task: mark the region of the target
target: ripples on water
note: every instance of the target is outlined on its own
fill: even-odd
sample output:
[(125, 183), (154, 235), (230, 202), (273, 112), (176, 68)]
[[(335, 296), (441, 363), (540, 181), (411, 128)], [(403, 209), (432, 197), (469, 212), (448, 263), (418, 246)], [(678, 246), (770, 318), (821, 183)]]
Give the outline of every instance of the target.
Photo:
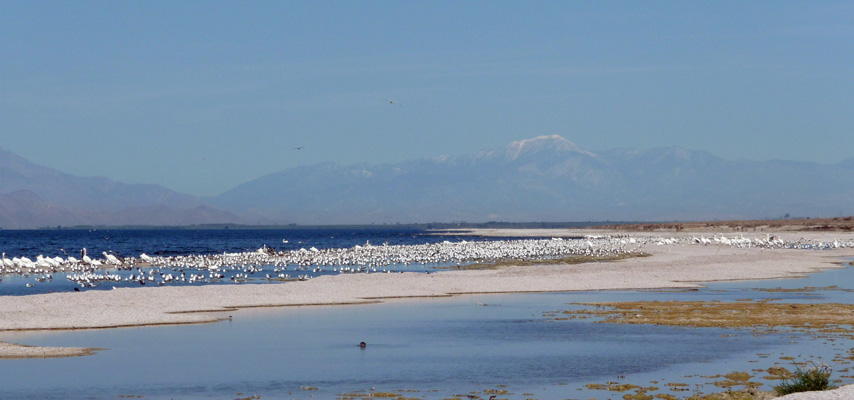
[[(99, 347), (108, 348), (92, 356), (61, 359), (0, 360), (0, 399), (95, 399), (137, 396), (148, 399), (230, 399), (257, 395), (262, 399), (333, 399), (342, 393), (378, 390), (421, 399), (442, 399), (473, 392), (487, 400), (486, 389), (510, 391), (498, 398), (590, 398), (599, 399), (622, 398), (623, 393), (584, 390), (584, 384), (615, 381), (647, 386), (672, 382), (709, 385), (708, 375), (767, 368), (777, 363), (792, 368), (782, 357), (792, 356), (802, 361), (817, 357), (826, 362), (853, 347), (850, 339), (827, 340), (792, 334), (754, 336), (750, 331), (708, 328), (702, 329), (655, 326), (596, 324), (589, 320), (551, 321), (543, 313), (571, 308), (567, 303), (642, 300), (700, 300), (779, 299), (796, 302), (815, 301), (852, 303), (851, 292), (820, 291), (809, 294), (756, 292), (749, 288), (846, 286), (854, 277), (851, 268), (818, 273), (806, 279), (719, 283), (695, 292), (604, 292), (461, 296), (445, 299), (405, 300), (362, 306), (302, 307), (235, 311), (233, 320), (214, 324), (57, 332), (1, 333), (0, 339), (29, 345)], [(115, 250), (134, 255), (154, 249), (182, 254), (251, 250), (286, 238), (292, 247), (348, 247), (366, 243), (419, 244), (459, 238), (420, 236), (418, 232), (310, 232), (302, 236), (290, 231), (144, 231), (140, 233), (67, 231), (0, 232), (5, 252), (18, 240), (19, 248), (39, 254), (57, 246)], [(364, 350), (356, 346), (361, 340), (369, 343)]]
[[(335, 398), (337, 394), (375, 389), (382, 391), (418, 390), (408, 396), (439, 400), (456, 394), (505, 387), (519, 398), (527, 391), (539, 398), (566, 398), (584, 383), (616, 380), (618, 376), (650, 373), (684, 382), (680, 374), (726, 372), (731, 366), (708, 365), (782, 346), (787, 339), (771, 336), (724, 337), (725, 329), (683, 329), (667, 327), (594, 324), (582, 321), (552, 323), (541, 317), (542, 312), (567, 302), (588, 301), (610, 297), (632, 298), (631, 294), (580, 293), (506, 296), (481, 296), (413, 302), (406, 301), (366, 306), (318, 307), (238, 312), (232, 321), (217, 324), (89, 331), (26, 337), (25, 344), (106, 347), (110, 349), (89, 357), (46, 360), (9, 360), (0, 362), (0, 370), (9, 381), (0, 391), (15, 398), (114, 398), (119, 395), (139, 395), (145, 398), (236, 398), (241, 393), (266, 399)], [(583, 398), (609, 398), (592, 393), (585, 393)], [(365, 350), (357, 347), (359, 340), (369, 343)]]
[[(804, 279), (715, 284), (697, 291), (626, 291), (464, 296), (424, 300), (401, 300), (369, 305), (273, 308), (235, 311), (233, 320), (214, 324), (59, 332), (4, 333), (0, 339), (34, 345), (108, 347), (94, 356), (43, 360), (0, 360), (0, 376), (4, 377), (0, 398), (45, 399), (116, 398), (120, 396), (142, 396), (147, 399), (227, 399), (257, 395), (262, 399), (332, 399), (349, 392), (384, 391), (422, 399), (442, 399), (474, 392), (486, 399), (485, 390), (508, 390), (498, 398), (522, 399), (529, 398), (622, 398), (622, 393), (582, 390), (587, 383), (625, 382), (663, 387), (666, 382), (687, 383), (691, 389), (687, 394), (675, 393), (680, 399), (691, 395), (696, 383), (704, 384), (704, 393), (722, 391), (709, 384), (716, 379), (701, 376), (746, 371), (769, 368), (776, 363), (793, 369), (782, 357), (792, 356), (803, 362), (815, 357), (828, 362), (851, 347), (851, 340), (818, 339), (796, 334), (758, 335), (746, 330), (631, 325), (597, 324), (587, 320), (553, 321), (543, 313), (572, 307), (567, 303), (648, 300), (707, 300), (734, 301), (746, 298), (800, 301), (852, 302), (851, 293), (840, 291), (819, 291), (811, 294), (755, 291), (752, 287), (819, 287), (853, 281), (852, 268), (823, 272)], [(364, 350), (357, 347), (360, 340), (368, 343)]]
[[(315, 248), (320, 249), (347, 248), (368, 243), (375, 245), (406, 245), (439, 243), (445, 241), (454, 242), (472, 238), (449, 234), (437, 235), (420, 230), (385, 228), (371, 229), (284, 229), (120, 230), (38, 230), (18, 231), (0, 230), (0, 252), (5, 252), (7, 258), (24, 256), (34, 260), (39, 255), (50, 257), (80, 256), (80, 250), (84, 248), (94, 257), (99, 257), (104, 252), (113, 252), (119, 255), (137, 257), (143, 253), (154, 256), (204, 255), (230, 253), (252, 252), (265, 246), (281, 251)], [(125, 281), (129, 276), (138, 271), (117, 271), (113, 269), (110, 274), (121, 277), (123, 281), (106, 281), (94, 286), (81, 287), (66, 279), (66, 273), (54, 273), (51, 279), (40, 282), (34, 281), (38, 276), (0, 276), (0, 295), (22, 295), (80, 290), (108, 290), (114, 287), (128, 287), (141, 286), (135, 281)], [(205, 284), (260, 283), (281, 283), (276, 279), (267, 279), (268, 274), (275, 278), (286, 273), (288, 279), (295, 279), (299, 276), (313, 277), (335, 273), (331, 267), (316, 271), (288, 270), (273, 272), (273, 267), (250, 274), (239, 268), (226, 268), (221, 271), (224, 277), (213, 282), (196, 282)], [(394, 265), (379, 270), (396, 272), (403, 271), (430, 272), (443, 265)], [(165, 268), (155, 271), (178, 276), (209, 272), (193, 269)], [(191, 283), (174, 280), (168, 284), (174, 286), (190, 285)], [(476, 240), (497, 240), (514, 238), (479, 238)], [(142, 268), (142, 272), (149, 272), (151, 268)]]
[(453, 235), (432, 236), (421, 230), (385, 228), (379, 229), (165, 229), (139, 230), (28, 230), (24, 231), (0, 230), (0, 250), (9, 256), (26, 256), (34, 259), (39, 253), (48, 256), (65, 256), (59, 249), (65, 249), (69, 255), (78, 256), (81, 249), (86, 246), (90, 255), (99, 255), (106, 250), (129, 256), (137, 256), (142, 253), (167, 256), (175, 255), (228, 253), (253, 251), (265, 245), (281, 250), (296, 250), (303, 248), (315, 247), (319, 249), (349, 247), (364, 244), (368, 241), (376, 245), (384, 243), (393, 244), (418, 244), (439, 242), (445, 240), (459, 239)]

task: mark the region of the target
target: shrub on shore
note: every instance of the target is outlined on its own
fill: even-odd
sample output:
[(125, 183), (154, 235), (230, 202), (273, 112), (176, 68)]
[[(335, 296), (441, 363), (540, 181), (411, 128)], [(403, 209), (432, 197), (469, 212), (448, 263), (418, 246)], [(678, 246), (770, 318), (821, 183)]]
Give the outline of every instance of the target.
[(827, 390), (830, 386), (830, 376), (833, 370), (827, 365), (823, 363), (819, 366), (814, 365), (806, 371), (799, 368), (794, 372), (794, 376), (790, 379), (785, 380), (782, 384), (774, 387), (775, 391), (780, 395), (802, 392)]

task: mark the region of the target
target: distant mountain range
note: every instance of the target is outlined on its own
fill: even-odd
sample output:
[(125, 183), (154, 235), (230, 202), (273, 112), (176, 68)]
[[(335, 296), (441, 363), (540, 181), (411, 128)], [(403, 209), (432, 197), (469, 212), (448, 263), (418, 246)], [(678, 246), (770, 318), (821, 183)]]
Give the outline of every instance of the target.
[(100, 177), (78, 177), (33, 164), (11, 152), (0, 149), (0, 228), (7, 229), (81, 225), (182, 225), (229, 222), (236, 223), (245, 221), (235, 214), (211, 208), (204, 199), (175, 192), (158, 185), (127, 184)]
[(88, 224), (127, 225), (180, 225), (205, 223), (340, 224), (470, 221), (693, 220), (779, 217), (788, 214), (795, 216), (833, 216), (854, 214), (854, 158), (835, 164), (782, 161), (727, 160), (708, 153), (675, 147), (648, 149), (615, 149), (593, 153), (555, 134), (514, 142), (503, 148), (454, 157), (443, 156), (383, 165), (325, 163), (282, 170), (240, 185), (214, 198), (200, 198), (175, 192), (157, 185), (132, 185), (101, 178), (81, 178), (34, 165), (7, 151), (0, 151), (0, 228)]

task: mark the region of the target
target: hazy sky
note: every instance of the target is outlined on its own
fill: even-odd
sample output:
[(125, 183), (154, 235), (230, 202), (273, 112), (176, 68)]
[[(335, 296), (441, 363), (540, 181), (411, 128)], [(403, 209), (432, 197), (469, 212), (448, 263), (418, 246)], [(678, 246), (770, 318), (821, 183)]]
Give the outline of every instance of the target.
[(0, 146), (37, 163), (80, 176), (104, 176), (129, 183), (157, 183), (189, 194), (214, 195), (267, 173), (322, 161), (384, 163), (447, 154), (463, 154), (535, 136), (558, 134), (589, 150), (631, 147), (681, 146), (733, 159), (786, 159), (834, 163), (854, 156), (854, 6), (849, 2), (782, 1), (778, 2), (724, 1), (705, 2), (505, 1), (36, 1), (0, 1)]

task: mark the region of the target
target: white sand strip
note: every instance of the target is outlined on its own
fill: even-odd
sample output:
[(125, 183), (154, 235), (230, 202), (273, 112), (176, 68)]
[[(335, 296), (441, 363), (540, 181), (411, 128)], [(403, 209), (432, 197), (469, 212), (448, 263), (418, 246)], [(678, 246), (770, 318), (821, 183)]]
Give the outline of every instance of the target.
[(46, 358), (70, 357), (90, 355), (101, 349), (91, 348), (63, 347), (46, 347), (28, 346), (4, 342), (0, 342), (0, 359)]
[(0, 297), (0, 330), (76, 329), (186, 323), (212, 322), (223, 318), (223, 314), (211, 314), (204, 311), (228, 311), (241, 307), (278, 306), (363, 303), (385, 298), (443, 296), (462, 293), (529, 292), (695, 287), (695, 282), (783, 278), (797, 276), (823, 269), (838, 267), (838, 261), (844, 257), (854, 257), (854, 249), (819, 251), (744, 249), (719, 246), (675, 245), (671, 246), (648, 246), (643, 250), (654, 255), (615, 262), (603, 262), (572, 265), (541, 265), (503, 268), (496, 270), (452, 271), (434, 273), (372, 274), (352, 274), (320, 277), (307, 281), (282, 284), (243, 284), (182, 287), (154, 287), (124, 288), (108, 291), (91, 291)]
[(849, 385), (828, 391), (823, 391), (796, 393), (776, 398), (775, 400), (849, 400), (854, 399), (854, 385)]
[[(213, 322), (221, 320), (242, 307), (314, 305), (374, 302), (386, 298), (444, 296), (462, 293), (535, 292), (696, 287), (695, 282), (784, 278), (797, 276), (823, 269), (838, 267), (842, 257), (854, 257), (854, 249), (840, 249), (823, 251), (747, 249), (721, 246), (677, 245), (660, 246), (648, 245), (642, 250), (654, 255), (615, 262), (603, 262), (572, 265), (544, 265), (509, 267), (496, 270), (453, 271), (433, 273), (363, 274), (324, 276), (307, 281), (282, 284), (243, 284), (184, 287), (158, 287), (124, 288), (108, 291), (93, 291), (0, 297), (0, 331), (74, 329)], [(0, 346), (0, 357), (13, 356), (9, 346)]]

